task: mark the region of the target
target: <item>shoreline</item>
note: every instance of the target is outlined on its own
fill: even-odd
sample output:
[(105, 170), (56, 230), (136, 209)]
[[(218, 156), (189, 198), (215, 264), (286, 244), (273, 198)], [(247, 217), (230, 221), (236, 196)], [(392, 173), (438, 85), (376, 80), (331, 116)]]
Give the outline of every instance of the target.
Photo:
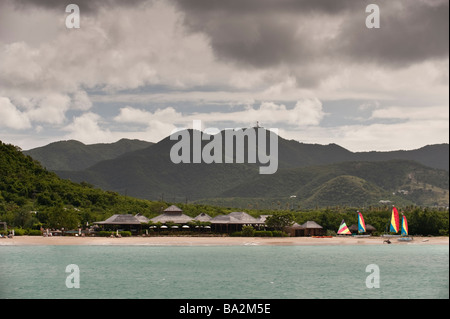
[[(365, 237), (367, 238), (349, 237), (316, 238), (310, 237), (191, 237), (187, 236), (173, 237), (124, 237), (120, 238), (100, 237), (64, 237), (56, 236), (52, 237), (30, 236), (16, 236), (13, 238), (0, 238), (0, 246), (32, 246), (39, 245), (43, 246), (62, 245), (95, 245), (122, 246), (126, 245), (145, 246), (259, 246), (269, 245), (274, 246), (332, 245), (386, 245), (383, 241), (387, 238), (381, 237)], [(449, 237), (413, 237), (413, 240), (409, 242), (401, 242), (394, 238), (390, 238), (391, 244), (396, 245), (449, 245)]]

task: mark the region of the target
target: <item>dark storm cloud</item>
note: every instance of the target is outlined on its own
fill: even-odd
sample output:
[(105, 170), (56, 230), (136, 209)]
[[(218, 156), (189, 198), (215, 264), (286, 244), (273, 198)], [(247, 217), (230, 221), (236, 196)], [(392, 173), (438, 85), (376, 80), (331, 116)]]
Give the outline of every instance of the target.
[(380, 13), (381, 29), (356, 28), (353, 26), (364, 23), (365, 16), (355, 16), (347, 21), (343, 27), (340, 42), (336, 44), (336, 50), (350, 59), (356, 59), (360, 61), (374, 62), (396, 66), (406, 66), (412, 63), (431, 59), (448, 57), (449, 37), (449, 5), (447, 1), (433, 5), (418, 1), (405, 1), (400, 8), (390, 7), (388, 3), (383, 10), (383, 2), (380, 6)]
[[(214, 53), (219, 59), (237, 64), (242, 67), (265, 68), (282, 65), (294, 68), (293, 72), (308, 72), (307, 68), (312, 63), (360, 63), (371, 62), (390, 67), (402, 67), (429, 59), (448, 57), (449, 19), (449, 2), (445, 0), (403, 0), (399, 1), (383, 0), (344, 0), (340, 1), (320, 0), (170, 0), (184, 16), (183, 24), (191, 31), (206, 34), (209, 40)], [(16, 7), (62, 10), (70, 3), (78, 4), (82, 13), (96, 14), (101, 8), (124, 7), (135, 7), (143, 3), (151, 3), (153, 0), (19, 0), (10, 0)], [(381, 29), (366, 29), (365, 22), (367, 15), (364, 8), (371, 3), (378, 3), (381, 14)], [(341, 20), (336, 24), (328, 24), (328, 20)], [(329, 27), (330, 38), (322, 35), (328, 32)]]
[(115, 7), (117, 6), (130, 7), (138, 5), (144, 2), (151, 2), (147, 0), (129, 0), (125, 1), (121, 0), (59, 0), (16, 0), (12, 2), (18, 7), (22, 9), (26, 9), (32, 7), (36, 7), (48, 9), (53, 10), (65, 10), (66, 6), (70, 4), (75, 4), (79, 6), (81, 12), (86, 13), (95, 13), (101, 8)]
[(273, 12), (295, 12), (300, 13), (306, 11), (310, 12), (314, 11), (332, 13), (340, 12), (346, 10), (356, 3), (354, 0), (343, 0), (339, 1), (321, 0), (314, 0), (310, 1), (300, 0), (225, 0), (175, 0), (182, 9), (188, 12), (193, 13), (217, 12), (220, 11), (237, 14), (242, 13)]
[[(347, 62), (373, 62), (392, 67), (405, 66), (428, 59), (448, 57), (449, 6), (448, 1), (375, 1), (380, 6), (381, 29), (366, 29), (365, 20), (368, 14), (365, 10), (366, 6), (374, 1), (338, 1), (264, 0), (230, 1), (210, 0), (174, 0), (185, 15), (184, 24), (193, 31), (207, 34), (216, 55), (222, 59), (246, 66), (259, 67), (269, 67), (281, 64), (296, 65), (306, 65), (312, 61), (329, 60)], [(316, 19), (323, 19), (325, 26), (327, 19), (343, 18), (334, 38), (318, 41), (315, 37), (315, 31), (324, 31), (311, 28), (306, 25), (312, 16)], [(315, 28), (321, 28), (320, 22), (315, 24)], [(306, 23), (302, 27), (302, 19)]]

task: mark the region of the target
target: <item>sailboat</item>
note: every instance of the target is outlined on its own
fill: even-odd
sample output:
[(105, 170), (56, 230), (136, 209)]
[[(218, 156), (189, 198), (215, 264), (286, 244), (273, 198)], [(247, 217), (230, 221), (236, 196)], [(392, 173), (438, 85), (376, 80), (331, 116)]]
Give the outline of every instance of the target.
[(388, 234), (383, 235), (383, 237), (398, 237), (398, 235), (396, 235), (399, 231), (399, 226), (400, 228), (399, 221), (399, 217), (397, 208), (394, 205), (393, 207), (391, 217), (389, 230), (391, 233), (395, 233), (394, 235)]
[(366, 227), (364, 219), (362, 213), (358, 211), (358, 235), (355, 235), (355, 237), (370, 237), (370, 235), (364, 234), (366, 231)]
[(398, 211), (395, 206), (394, 206), (392, 210), (391, 218), (390, 231), (390, 232), (397, 233), (398, 233), (399, 229), (399, 218)]
[(344, 220), (343, 219), (338, 230), (337, 234), (340, 235), (351, 235), (351, 233), (346, 224)]
[(402, 216), (402, 220), (401, 237), (397, 239), (400, 241), (411, 241), (412, 239), (412, 237), (409, 237), (408, 234), (408, 225), (407, 220), (405, 215)]

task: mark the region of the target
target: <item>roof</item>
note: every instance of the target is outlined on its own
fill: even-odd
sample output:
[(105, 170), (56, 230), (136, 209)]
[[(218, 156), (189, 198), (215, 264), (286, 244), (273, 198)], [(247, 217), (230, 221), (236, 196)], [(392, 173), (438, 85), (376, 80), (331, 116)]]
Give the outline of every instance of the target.
[(209, 221), (213, 218), (212, 217), (205, 213), (202, 213), (198, 215), (193, 219), (195, 220), (205, 222), (205, 221)]
[(187, 223), (193, 220), (193, 218), (184, 214), (180, 213), (172, 212), (168, 212), (170, 213), (164, 213), (155, 217), (150, 220), (153, 222), (159, 222), (164, 223), (168, 222), (181, 223)]
[(181, 213), (182, 211), (183, 210), (178, 207), (174, 205), (171, 205), (171, 206), (165, 209), (164, 212), (170, 212), (168, 213), (175, 212), (179, 212)]
[(299, 224), (295, 222), (293, 225), (289, 226), (288, 227), (288, 228), (299, 229), (304, 229), (306, 228), (302, 225), (299, 225)]
[(145, 216), (144, 216), (140, 214), (136, 214), (135, 217), (142, 223), (147, 223), (151, 220)]
[(127, 224), (134, 224), (138, 225), (142, 223), (141, 222), (137, 217), (130, 214), (115, 214), (104, 221), (96, 222), (94, 223), (97, 224), (118, 224), (122, 225)]
[(301, 226), (305, 228), (306, 229), (321, 229), (324, 228), (315, 222), (313, 221), (308, 221), (301, 225)]
[(219, 215), (215, 217), (210, 220), (212, 224), (263, 224), (264, 222), (259, 219), (255, 218), (244, 212), (233, 212), (226, 215)]

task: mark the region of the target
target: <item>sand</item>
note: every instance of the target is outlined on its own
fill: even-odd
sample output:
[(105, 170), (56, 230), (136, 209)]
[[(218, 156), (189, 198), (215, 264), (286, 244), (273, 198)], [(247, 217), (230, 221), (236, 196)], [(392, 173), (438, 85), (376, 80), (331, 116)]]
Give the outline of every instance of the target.
[[(133, 245), (156, 246), (231, 246), (254, 245), (278, 245), (282, 246), (287, 245), (383, 245), (386, 238), (380, 237), (370, 237), (366, 238), (350, 237), (317, 238), (307, 237), (289, 237), (273, 238), (251, 237), (145, 237), (128, 237), (116, 238), (94, 237), (77, 237), (67, 236), (61, 237), (57, 236), (53, 237), (27, 236), (16, 236), (13, 238), (0, 238), (0, 246), (47, 245)], [(409, 242), (401, 242), (394, 238), (390, 238), (392, 245), (449, 245), (449, 237), (413, 237), (413, 240)]]

